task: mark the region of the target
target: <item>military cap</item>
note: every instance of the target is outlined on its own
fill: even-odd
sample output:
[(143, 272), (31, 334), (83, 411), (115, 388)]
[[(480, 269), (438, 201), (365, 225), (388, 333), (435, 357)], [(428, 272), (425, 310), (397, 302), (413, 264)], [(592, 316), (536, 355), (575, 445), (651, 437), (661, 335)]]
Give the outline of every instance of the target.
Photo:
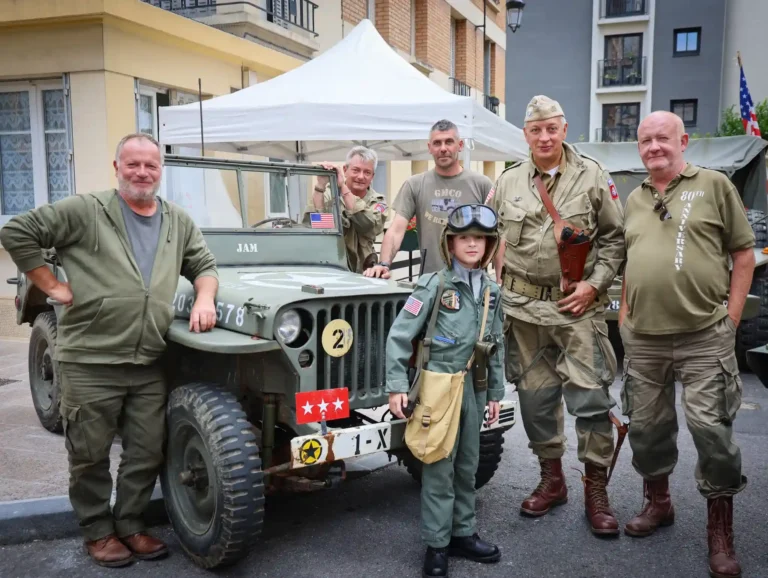
[(543, 95), (538, 95), (533, 97), (526, 107), (525, 119), (524, 122), (539, 121), (548, 119), (559, 116), (564, 116), (564, 113), (559, 103)]

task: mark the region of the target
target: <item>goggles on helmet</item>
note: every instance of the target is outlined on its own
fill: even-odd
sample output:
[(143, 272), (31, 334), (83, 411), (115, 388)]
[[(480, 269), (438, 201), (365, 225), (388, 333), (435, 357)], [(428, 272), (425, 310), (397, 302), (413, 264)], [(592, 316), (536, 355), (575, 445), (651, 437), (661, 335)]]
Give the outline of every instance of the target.
[(495, 211), (490, 206), (479, 204), (467, 204), (456, 207), (448, 216), (448, 229), (453, 232), (462, 232), (472, 228), (477, 228), (487, 232), (495, 232), (497, 229), (498, 219)]

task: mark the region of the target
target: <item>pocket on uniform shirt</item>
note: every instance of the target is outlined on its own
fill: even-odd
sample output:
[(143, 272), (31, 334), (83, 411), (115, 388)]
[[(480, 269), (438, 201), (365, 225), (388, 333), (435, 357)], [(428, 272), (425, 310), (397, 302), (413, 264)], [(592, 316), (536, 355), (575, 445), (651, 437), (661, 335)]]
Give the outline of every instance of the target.
[(499, 211), (499, 218), (502, 223), (504, 237), (507, 245), (518, 246), (524, 222), (526, 215), (526, 211), (508, 201), (504, 201)]
[(596, 227), (592, 203), (587, 193), (583, 193), (566, 202), (560, 207), (559, 212), (563, 220), (567, 221), (573, 225), (583, 229), (592, 230)]

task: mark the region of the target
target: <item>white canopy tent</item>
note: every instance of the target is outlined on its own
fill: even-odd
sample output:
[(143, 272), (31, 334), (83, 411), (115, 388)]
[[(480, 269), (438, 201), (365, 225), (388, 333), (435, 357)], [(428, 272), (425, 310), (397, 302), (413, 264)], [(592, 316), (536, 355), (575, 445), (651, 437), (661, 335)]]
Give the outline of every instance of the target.
[[(430, 127), (443, 117), (455, 123), (474, 161), (504, 161), (525, 158), (529, 150), (522, 131), (487, 109), (473, 98), (455, 95), (438, 86), (401, 57), (386, 43), (369, 20), (363, 20), (349, 35), (320, 56), (287, 73), (228, 95), (218, 96), (202, 103), (203, 144), (206, 149), (309, 162), (343, 160), (351, 146), (363, 144), (376, 150), (381, 160), (430, 160), (426, 145)], [(162, 144), (201, 148), (201, 114), (199, 102), (180, 106), (159, 107), (159, 136)]]

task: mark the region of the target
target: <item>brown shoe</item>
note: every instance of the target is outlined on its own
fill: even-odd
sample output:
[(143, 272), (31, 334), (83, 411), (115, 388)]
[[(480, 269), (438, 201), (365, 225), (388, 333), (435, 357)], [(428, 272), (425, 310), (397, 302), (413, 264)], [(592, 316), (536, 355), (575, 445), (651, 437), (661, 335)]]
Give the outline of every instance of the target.
[(741, 578), (741, 568), (735, 556), (733, 525), (733, 510), (732, 497), (728, 496), (708, 500), (708, 524), (709, 568), (711, 578)]
[(585, 463), (585, 475), (582, 479), (584, 483), (585, 495), (585, 510), (593, 533), (599, 535), (614, 535), (619, 534), (618, 523), (610, 507), (606, 489), (607, 483), (607, 468), (594, 465), (590, 463)]
[(160, 540), (153, 537), (145, 533), (141, 532), (133, 535), (122, 538), (122, 541), (136, 557), (142, 560), (150, 560), (159, 558), (168, 554), (168, 549), (166, 544)]
[(89, 555), (97, 564), (107, 567), (119, 567), (127, 565), (134, 561), (131, 551), (113, 534), (93, 541), (85, 541), (85, 547)]
[(658, 527), (673, 525), (675, 514), (669, 491), (668, 476), (657, 480), (644, 480), (644, 496), (648, 500), (642, 512), (626, 524), (624, 530), (627, 535), (638, 537), (645, 537), (654, 533)]
[(541, 478), (539, 484), (529, 497), (521, 505), (521, 513), (529, 516), (538, 517), (547, 514), (551, 508), (567, 502), (567, 488), (563, 472), (561, 459), (547, 459), (539, 458), (541, 473)]

